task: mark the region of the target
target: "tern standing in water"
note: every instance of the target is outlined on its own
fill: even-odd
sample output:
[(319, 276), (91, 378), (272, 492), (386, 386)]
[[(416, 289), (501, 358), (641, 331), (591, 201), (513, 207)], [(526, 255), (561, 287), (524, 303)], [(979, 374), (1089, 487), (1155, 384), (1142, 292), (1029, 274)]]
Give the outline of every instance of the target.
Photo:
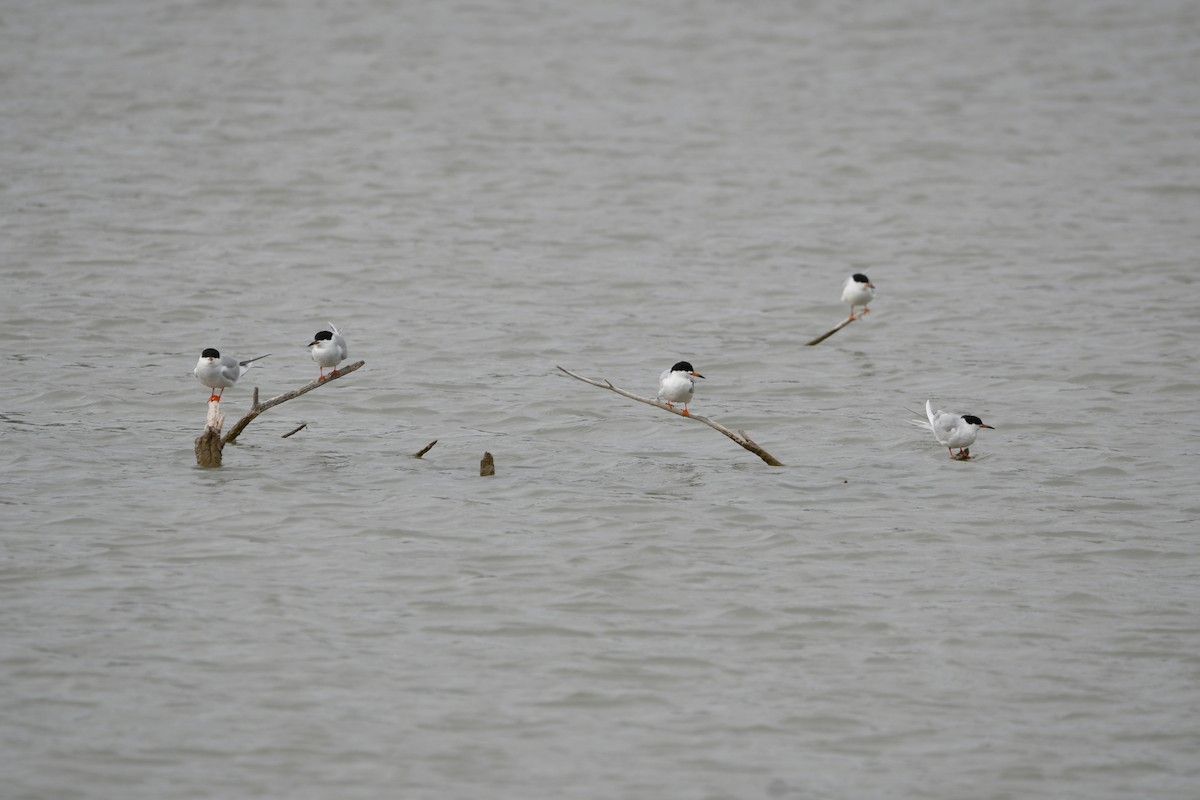
[[(977, 416), (968, 414), (960, 415), (939, 409), (934, 412), (931, 402), (927, 399), (926, 410), (928, 421), (912, 420), (913, 425), (931, 430), (936, 440), (948, 449), (952, 458), (969, 458), (969, 448), (975, 441), (980, 428), (995, 429), (984, 422)], [(960, 449), (956, 455), (953, 451), (954, 447)]]

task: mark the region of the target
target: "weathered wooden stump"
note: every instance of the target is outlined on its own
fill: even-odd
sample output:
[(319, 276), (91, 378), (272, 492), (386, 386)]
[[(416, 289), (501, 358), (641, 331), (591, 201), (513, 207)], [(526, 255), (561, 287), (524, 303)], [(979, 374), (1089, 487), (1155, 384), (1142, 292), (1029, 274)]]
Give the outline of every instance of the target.
[(223, 426), (224, 417), (220, 410), (220, 401), (214, 400), (209, 402), (205, 428), (201, 436), (197, 437), (194, 444), (197, 464), (202, 467), (220, 467), (222, 462), (222, 455), (223, 443), (221, 430)]

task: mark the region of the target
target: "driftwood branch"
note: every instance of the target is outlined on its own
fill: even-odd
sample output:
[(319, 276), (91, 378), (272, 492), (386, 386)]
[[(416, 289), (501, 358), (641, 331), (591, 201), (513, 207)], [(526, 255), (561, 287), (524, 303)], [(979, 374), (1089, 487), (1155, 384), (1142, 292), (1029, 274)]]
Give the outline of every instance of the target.
[(817, 345), (854, 321), (861, 318), (866, 312), (865, 310), (856, 315), (849, 317), (830, 330), (818, 337), (808, 342), (806, 346), (812, 346)]
[(424, 455), (436, 445), (438, 441), (437, 439), (432, 441), (419, 451), (413, 454), (413, 457), (419, 459)]
[(302, 430), (307, 427), (307, 423), (305, 421), (299, 425), (288, 432), (282, 435), (281, 438), (288, 438)]
[(313, 380), (300, 388), (275, 397), (262, 403), (259, 402), (259, 389), (255, 388), (251, 408), (230, 430), (222, 439), (222, 446), (236, 440), (248, 424), (264, 412), (282, 403), (300, 396), (319, 387), (327, 385), (362, 367), (366, 361), (359, 361), (344, 368), (339, 368), (336, 375), (327, 375), (323, 381), (319, 378)]
[(741, 430), (735, 432), (706, 417), (692, 413), (686, 414), (659, 401), (639, 396), (618, 387), (606, 379), (598, 380), (587, 378), (576, 374), (560, 366), (556, 366), (560, 371), (573, 378), (597, 387), (607, 389), (627, 398), (656, 407), (674, 414), (701, 422), (723, 434), (742, 447), (758, 456), (770, 466), (784, 466), (780, 462), (755, 442)]
[[(225, 416), (221, 413), (219, 400), (209, 402), (205, 428), (201, 436), (195, 440), (195, 452), (198, 465), (202, 467), (220, 467), (222, 462), (222, 451), (225, 444), (235, 440), (250, 422), (266, 410), (330, 382), (358, 369), (364, 365), (365, 361), (360, 361), (338, 371), (337, 375), (327, 376), (324, 381), (316, 379), (296, 390), (273, 398), (264, 403), (259, 402), (259, 389), (255, 387), (250, 410), (222, 437), (222, 430)], [(305, 427), (305, 422), (282, 437), (287, 438)]]

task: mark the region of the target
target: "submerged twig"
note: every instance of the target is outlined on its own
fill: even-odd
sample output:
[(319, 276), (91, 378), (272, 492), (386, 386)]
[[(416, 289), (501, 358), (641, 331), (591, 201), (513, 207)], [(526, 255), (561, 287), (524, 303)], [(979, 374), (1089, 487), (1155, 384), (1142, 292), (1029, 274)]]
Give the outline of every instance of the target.
[(706, 417), (691, 413), (687, 413), (658, 401), (636, 395), (614, 385), (606, 379), (597, 380), (584, 377), (556, 365), (559, 370), (571, 377), (597, 387), (607, 389), (627, 398), (653, 406), (688, 419), (693, 419), (703, 423), (722, 433), (739, 445), (758, 456), (770, 466), (784, 466), (741, 430), (735, 432)]
[(264, 412), (277, 405), (300, 396), (319, 387), (327, 385), (362, 367), (366, 361), (359, 361), (347, 367), (338, 369), (336, 375), (332, 374), (321, 378), (314, 379), (300, 388), (275, 397), (263, 403), (259, 403), (259, 389), (255, 388), (251, 408), (231, 429), (222, 439), (222, 445), (235, 441), (248, 424)]
[(844, 320), (836, 326), (822, 335), (808, 342), (806, 346), (812, 346), (817, 345), (854, 321), (860, 318), (865, 311), (855, 316), (851, 316)]
[(438, 441), (437, 439), (432, 441), (419, 451), (413, 454), (413, 457), (419, 459), (436, 445)]

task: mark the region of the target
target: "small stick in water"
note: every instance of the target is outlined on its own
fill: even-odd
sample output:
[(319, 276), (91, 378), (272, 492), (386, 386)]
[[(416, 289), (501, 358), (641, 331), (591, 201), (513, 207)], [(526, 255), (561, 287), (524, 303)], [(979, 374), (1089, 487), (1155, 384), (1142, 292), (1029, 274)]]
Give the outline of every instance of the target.
[(438, 440), (436, 439), (432, 441), (419, 451), (414, 454), (413, 453), (413, 457), (419, 459), (430, 450), (437, 444)]
[(301, 424), (287, 433), (283, 434), (281, 438), (286, 438), (290, 437), (295, 434), (307, 427), (307, 422), (302, 422)]
[(864, 312), (860, 312), (858, 316), (852, 316), (844, 320), (832, 329), (820, 336), (808, 342), (806, 346), (812, 346), (817, 345), (854, 321), (860, 318)]

